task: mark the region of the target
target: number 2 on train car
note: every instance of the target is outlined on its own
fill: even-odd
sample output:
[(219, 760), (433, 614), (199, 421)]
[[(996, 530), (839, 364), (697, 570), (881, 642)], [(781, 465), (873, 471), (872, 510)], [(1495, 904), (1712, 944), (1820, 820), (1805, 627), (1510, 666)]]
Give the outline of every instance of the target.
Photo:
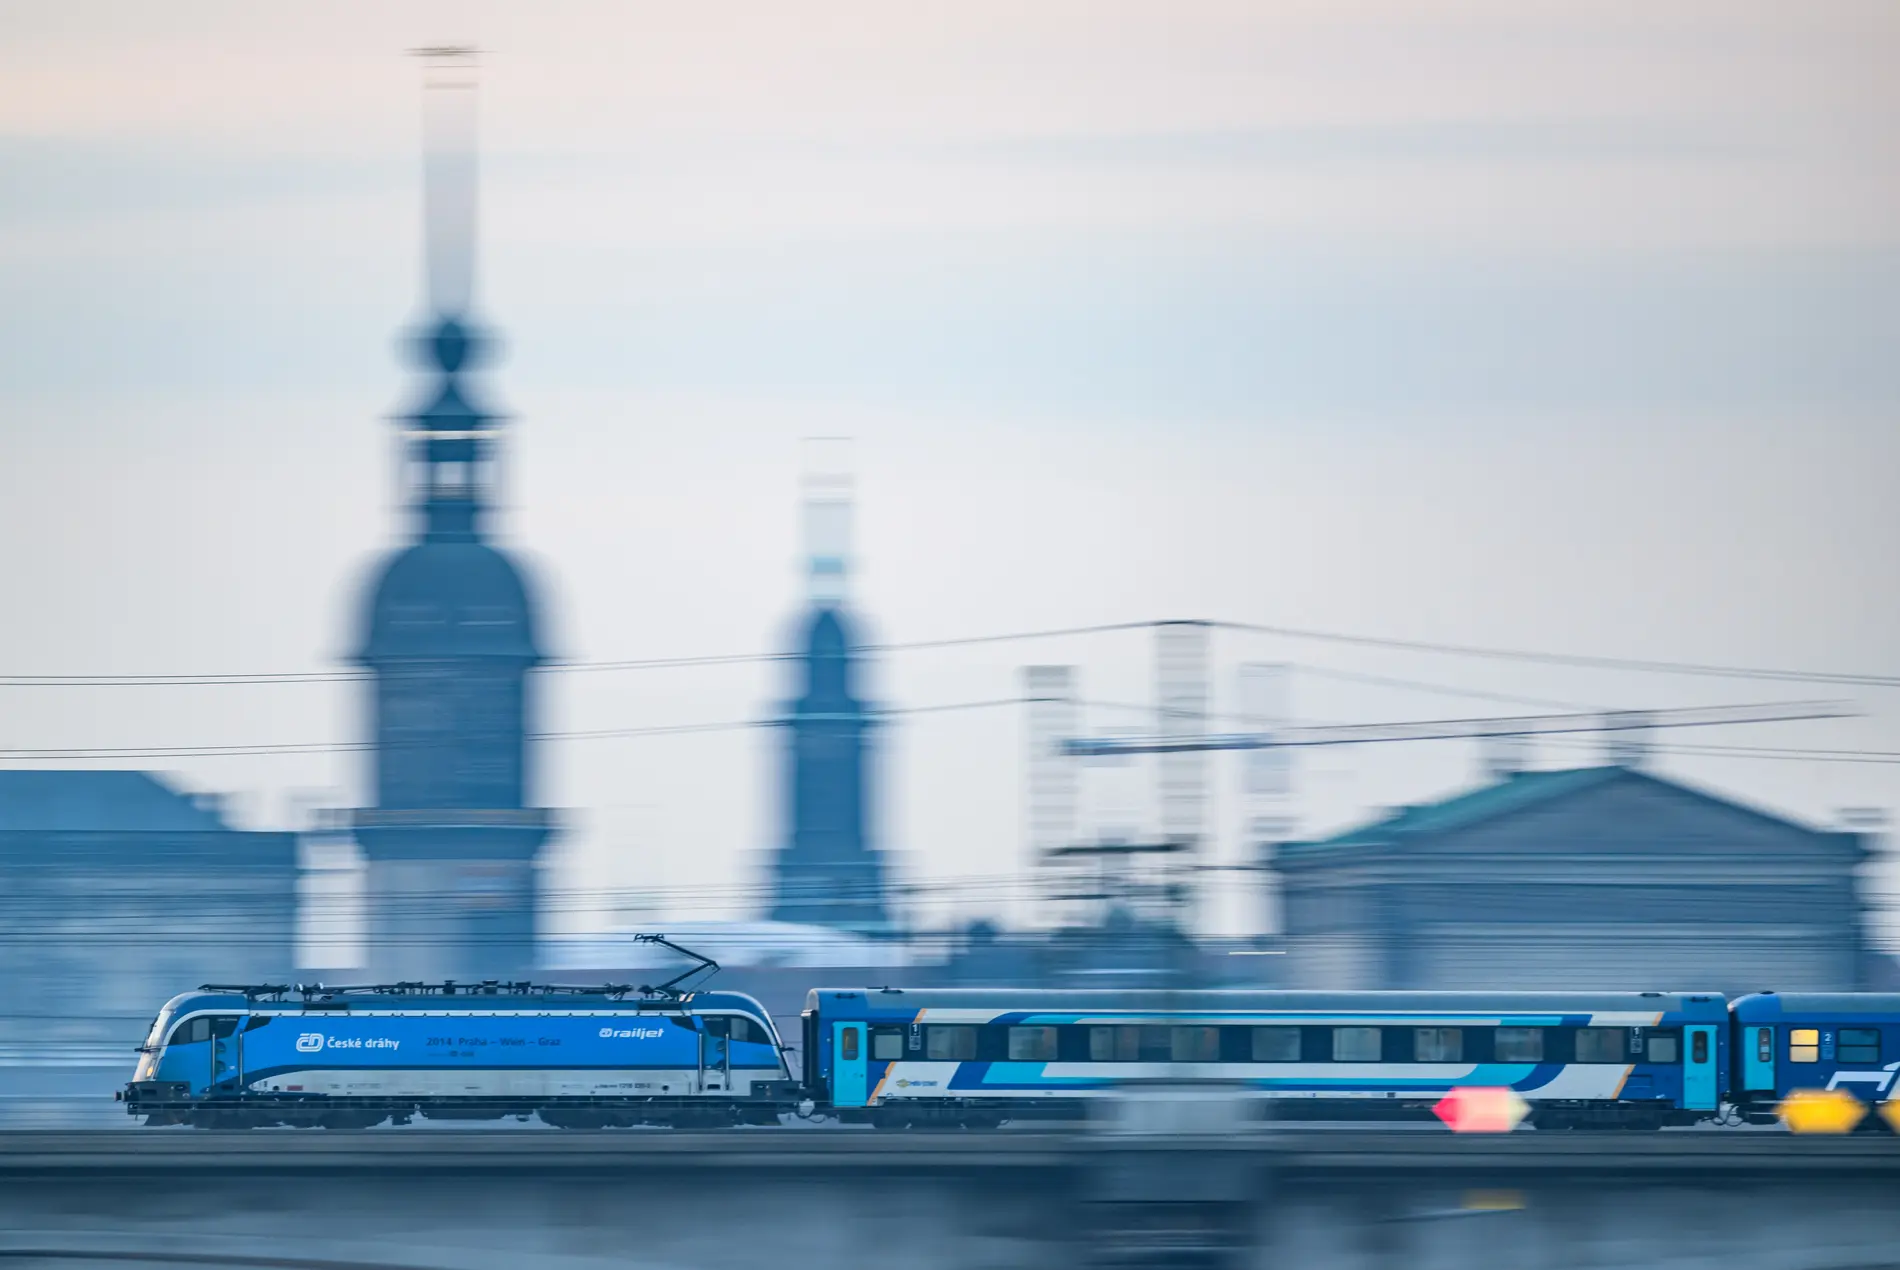
[(839, 1107), (863, 1107), (867, 1104), (868, 1084), (868, 1059), (865, 1042), (866, 1026), (862, 1023), (835, 1023), (834, 1028), (833, 1105)]

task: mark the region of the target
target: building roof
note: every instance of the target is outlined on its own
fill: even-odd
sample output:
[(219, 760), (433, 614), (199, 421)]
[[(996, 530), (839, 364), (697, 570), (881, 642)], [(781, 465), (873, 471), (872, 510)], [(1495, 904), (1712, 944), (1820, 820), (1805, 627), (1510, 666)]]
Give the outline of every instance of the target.
[(1509, 814), (1547, 804), (1624, 779), (1650, 782), (1740, 810), (1795, 830), (1814, 832), (1808, 828), (1628, 767), (1609, 765), (1585, 768), (1516, 772), (1501, 780), (1437, 802), (1404, 807), (1338, 835), (1317, 841), (1285, 844), (1282, 850), (1293, 854), (1347, 848), (1384, 845), (1406, 837), (1456, 831)]
[(114, 770), (0, 770), (0, 832), (165, 833), (223, 832), (229, 829), (217, 812), (174, 789), (150, 772)]

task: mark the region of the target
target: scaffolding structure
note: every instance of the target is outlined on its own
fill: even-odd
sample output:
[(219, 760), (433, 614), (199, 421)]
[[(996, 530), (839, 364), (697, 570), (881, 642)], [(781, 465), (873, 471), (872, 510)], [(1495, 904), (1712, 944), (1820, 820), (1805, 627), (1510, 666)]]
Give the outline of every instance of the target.
[[(1284, 929), (1274, 866), (1277, 845), (1290, 839), (1298, 826), (1293, 800), (1293, 749), (1269, 745), (1244, 752), (1242, 775), (1243, 816), (1241, 830), (1242, 857), (1238, 864), (1259, 879), (1260, 933), (1272, 934)], [(1239, 666), (1236, 679), (1237, 711), (1243, 723), (1270, 739), (1291, 725), (1290, 696), (1292, 667), (1278, 664), (1249, 663)]]
[[(1023, 695), (1027, 708), (1027, 735), (1025, 807), (1028, 859), (1047, 884), (1062, 865), (1057, 853), (1075, 843), (1080, 780), (1076, 762), (1062, 748), (1077, 731), (1076, 668), (1064, 665), (1040, 665), (1023, 668)], [(1036, 915), (1039, 924), (1053, 925), (1061, 923), (1063, 902), (1056, 893), (1066, 887), (1046, 885), (1039, 888), (1042, 911)]]

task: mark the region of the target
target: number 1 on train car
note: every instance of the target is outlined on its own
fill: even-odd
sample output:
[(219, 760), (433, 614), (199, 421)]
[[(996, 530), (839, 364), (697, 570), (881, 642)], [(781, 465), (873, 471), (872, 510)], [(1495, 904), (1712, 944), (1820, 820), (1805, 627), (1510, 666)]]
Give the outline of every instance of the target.
[(865, 1025), (861, 1023), (835, 1023), (834, 1030), (833, 1105), (839, 1107), (864, 1107), (867, 1103), (868, 1081), (868, 1059), (865, 1042)]
[(1686, 1051), (1684, 1055), (1684, 1107), (1693, 1110), (1714, 1110), (1717, 1106), (1717, 1083), (1716, 1072), (1717, 1046), (1716, 1027), (1708, 1025), (1694, 1025), (1683, 1028)]

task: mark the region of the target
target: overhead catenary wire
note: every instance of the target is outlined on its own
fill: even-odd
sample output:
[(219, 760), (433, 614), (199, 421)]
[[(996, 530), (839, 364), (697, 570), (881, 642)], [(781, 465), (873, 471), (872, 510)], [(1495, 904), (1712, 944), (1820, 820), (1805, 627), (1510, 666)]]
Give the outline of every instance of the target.
[[(1411, 742), (1491, 736), (1597, 732), (1611, 724), (1580, 715), (1534, 718), (1521, 716), (1335, 725), (1284, 732), (1276, 744), (1298, 748), (1402, 741)], [(244, 757), (366, 752), (382, 748), (374, 741), (348, 741), (157, 747), (80, 747), (0, 748), (0, 761), (103, 761), (206, 757)], [(789, 716), (769, 719), (701, 722), (527, 734), (529, 740), (548, 742), (614, 739), (753, 730), (786, 726)], [(1207, 736), (1173, 738), (1164, 742), (1125, 741), (1078, 738), (1068, 744), (1072, 753), (1118, 750), (1133, 753), (1139, 748), (1246, 749), (1271, 748), (1256, 738)], [(884, 709), (866, 712), (869, 720), (987, 710), (1018, 706), (1040, 700), (1027, 695)], [(1662, 718), (1617, 726), (1650, 729), (1845, 717), (1795, 712), (1779, 718), (1727, 719), (1717, 717), (1674, 720)], [(462, 745), (462, 738), (398, 742), (397, 748), (418, 749)], [(1695, 713), (1714, 716), (1726, 709), (1752, 709), (1761, 707), (1711, 707)], [(1380, 730), (1411, 730), (1405, 735), (1374, 735)], [(1093, 703), (1118, 708), (1136, 708), (1127, 703)], [(1650, 712), (1620, 712), (1639, 716)]]
[(1377, 636), (1263, 623), (1211, 621), (1204, 624), (1219, 630), (1441, 655), (1537, 663), (1589, 669), (1882, 688), (1900, 688), (1900, 675), (1818, 671), (1788, 668), (1756, 667), (1604, 655), (1579, 654)]
[[(1147, 619), (860, 645), (852, 650), (858, 654), (878, 655), (1127, 632), (1180, 624), (1197, 625), (1237, 633), (1439, 655), (1566, 666), (1585, 669), (1882, 688), (1900, 688), (1900, 675), (1722, 664), (1577, 653), (1424, 640), (1267, 623), (1220, 620)], [(372, 679), (377, 672), (365, 668), (329, 671), (149, 674), (0, 675), (0, 687), (89, 687), (194, 686), (349, 682)], [(539, 673), (595, 673), (797, 661), (803, 654), (780, 651), (592, 661), (553, 662), (537, 669)]]
[[(381, 747), (374, 741), (344, 741), (157, 747), (90, 747), (0, 748), (0, 761), (65, 761), (299, 755), (377, 751)], [(765, 729), (785, 726), (789, 717), (763, 719), (718, 721), (531, 733), (524, 738), (538, 743), (680, 735)], [(867, 718), (906, 717), (992, 709), (1020, 705), (1025, 698), (1009, 697), (880, 709), (867, 712)], [(401, 740), (395, 748), (423, 749), (433, 746), (449, 747), (464, 744), (462, 737), (434, 741)]]
[[(355, 670), (233, 673), (37, 675), (18, 674), (0, 675), (0, 687), (80, 687), (215, 686), (353, 682), (370, 681), (389, 671)], [(650, 670), (799, 661), (805, 654), (793, 651), (690, 655), (659, 658), (551, 662), (537, 668), (537, 673), (585, 673)], [(1152, 620), (1009, 632), (906, 642), (858, 645), (851, 650), (854, 654), (871, 655), (1080, 636), (1144, 629), (1161, 624)]]

